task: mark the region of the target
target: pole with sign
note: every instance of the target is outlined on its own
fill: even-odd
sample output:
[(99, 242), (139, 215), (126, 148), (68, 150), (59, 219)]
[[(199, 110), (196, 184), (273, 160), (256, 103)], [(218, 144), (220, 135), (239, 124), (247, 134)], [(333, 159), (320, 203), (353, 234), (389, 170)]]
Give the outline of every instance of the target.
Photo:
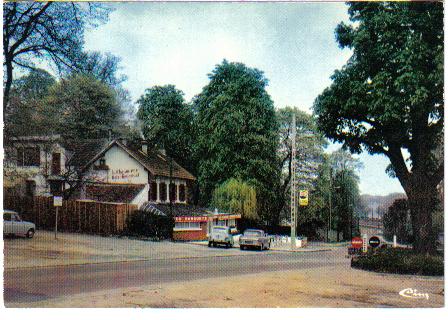
[(54, 233), (55, 239), (57, 239), (57, 235), (58, 221), (58, 210), (62, 205), (62, 197), (60, 196), (54, 196), (54, 203), (53, 203), (56, 210), (55, 223), (55, 229)]
[(362, 246), (362, 250), (365, 254), (367, 251), (367, 234), (364, 234), (362, 239), (363, 243)]
[(296, 181), (296, 120), (295, 113), (293, 113), (292, 118), (292, 122), (291, 145), (291, 248), (292, 250), (296, 249), (296, 229), (297, 207)]

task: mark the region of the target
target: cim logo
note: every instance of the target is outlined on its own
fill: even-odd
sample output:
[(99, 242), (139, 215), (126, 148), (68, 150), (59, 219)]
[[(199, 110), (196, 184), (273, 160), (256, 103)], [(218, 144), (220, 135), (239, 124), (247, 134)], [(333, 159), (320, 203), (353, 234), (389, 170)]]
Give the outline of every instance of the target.
[(424, 299), (429, 300), (429, 294), (427, 293), (420, 293), (415, 289), (409, 288), (407, 288), (402, 290), (398, 293), (402, 296), (408, 298), (420, 299)]

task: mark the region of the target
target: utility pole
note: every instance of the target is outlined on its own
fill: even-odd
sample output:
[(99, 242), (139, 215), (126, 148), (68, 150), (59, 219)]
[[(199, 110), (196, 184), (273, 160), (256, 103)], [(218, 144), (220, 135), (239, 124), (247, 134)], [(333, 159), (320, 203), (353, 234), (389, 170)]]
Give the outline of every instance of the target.
[(293, 113), (292, 118), (292, 122), (291, 145), (291, 248), (292, 250), (296, 248), (296, 234), (297, 202), (297, 197), (296, 174), (296, 120), (295, 113)]
[(331, 236), (331, 234), (332, 210), (332, 168), (330, 166), (330, 182), (329, 199), (329, 221), (327, 233), (327, 242), (329, 242), (329, 232)]

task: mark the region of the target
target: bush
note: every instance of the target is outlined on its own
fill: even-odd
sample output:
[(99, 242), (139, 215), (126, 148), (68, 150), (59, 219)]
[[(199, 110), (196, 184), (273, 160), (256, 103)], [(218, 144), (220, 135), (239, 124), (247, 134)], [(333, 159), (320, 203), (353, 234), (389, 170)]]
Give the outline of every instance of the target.
[(142, 236), (157, 240), (167, 239), (171, 239), (174, 226), (174, 218), (169, 216), (159, 215), (141, 210), (137, 210), (132, 213), (128, 218), (127, 225), (126, 234), (133, 236)]
[(351, 265), (354, 269), (355, 268), (379, 272), (422, 275), (437, 276), (444, 276), (444, 265), (443, 256), (419, 255), (408, 249), (386, 248), (387, 249), (382, 249), (371, 251), (364, 255), (352, 258)]

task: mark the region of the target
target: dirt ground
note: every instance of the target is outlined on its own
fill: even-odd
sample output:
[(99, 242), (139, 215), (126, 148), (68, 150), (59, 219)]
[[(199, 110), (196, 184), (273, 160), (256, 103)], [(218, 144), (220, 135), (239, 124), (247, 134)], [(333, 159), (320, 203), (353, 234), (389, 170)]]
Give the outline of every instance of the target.
[[(221, 278), (208, 279), (179, 283), (173, 283), (160, 286), (148, 286), (91, 293), (31, 303), (26, 303), (26, 307), (128, 307), (151, 308), (201, 308), (220, 307), (224, 308), (247, 307), (282, 307), (286, 308), (311, 307), (399, 307), (409, 308), (444, 307), (443, 277), (423, 277), (396, 275), (388, 275), (350, 269), (349, 267), (338, 267), (336, 268), (321, 268), (298, 271), (276, 272)], [(428, 293), (428, 299), (420, 299), (401, 297), (398, 292), (407, 288), (417, 289), (421, 293)], [(11, 304), (7, 307), (21, 307), (21, 304)]]

